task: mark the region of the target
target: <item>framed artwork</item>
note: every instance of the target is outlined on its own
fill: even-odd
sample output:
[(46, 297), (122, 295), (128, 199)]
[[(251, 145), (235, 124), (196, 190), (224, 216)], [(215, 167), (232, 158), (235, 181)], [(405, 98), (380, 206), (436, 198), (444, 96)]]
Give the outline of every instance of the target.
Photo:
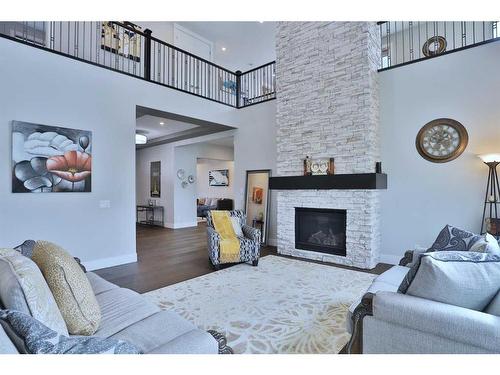
[[(108, 21), (102, 22), (101, 29), (101, 49), (127, 58), (136, 62), (140, 62), (141, 48), (141, 35), (137, 33)], [(129, 26), (137, 30), (141, 27), (131, 23), (125, 23)]]
[(209, 186), (229, 186), (229, 172), (228, 168), (223, 170), (213, 170), (209, 171)]
[(92, 156), (92, 132), (84, 130), (57, 127), (18, 121), (12, 121), (12, 193), (77, 192), (91, 192)]
[(259, 187), (253, 187), (252, 194), (252, 202), (256, 204), (262, 204), (263, 196), (263, 188)]
[(161, 194), (161, 161), (155, 161), (150, 163), (150, 196), (153, 197), (157, 197), (159, 198)]

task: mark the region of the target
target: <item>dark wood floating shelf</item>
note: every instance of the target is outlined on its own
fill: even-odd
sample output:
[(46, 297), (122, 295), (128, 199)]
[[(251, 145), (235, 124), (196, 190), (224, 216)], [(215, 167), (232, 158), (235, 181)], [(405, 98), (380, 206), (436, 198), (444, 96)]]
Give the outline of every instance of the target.
[(295, 190), (318, 189), (360, 189), (364, 190), (369, 189), (387, 189), (387, 175), (383, 173), (365, 173), (361, 174), (348, 174), (326, 175), (302, 176), (271, 177), (269, 184), (270, 189), (279, 190)]

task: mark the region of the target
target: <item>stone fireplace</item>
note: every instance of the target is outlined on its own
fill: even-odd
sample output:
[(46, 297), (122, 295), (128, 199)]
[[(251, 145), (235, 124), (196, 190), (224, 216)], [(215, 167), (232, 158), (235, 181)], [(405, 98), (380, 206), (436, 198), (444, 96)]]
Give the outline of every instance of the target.
[[(378, 67), (380, 56), (378, 29), (375, 23), (359, 22), (283, 22), (278, 24), (276, 37), (277, 53), (277, 176), (298, 176), (303, 174), (303, 159), (307, 156), (314, 158), (335, 158), (335, 174), (374, 173), (375, 162), (380, 160), (379, 153)], [(380, 235), (379, 230), (380, 204), (379, 191), (358, 189), (299, 189), (295, 190), (278, 190), (277, 199), (278, 253), (365, 268), (372, 268), (378, 263)], [(297, 232), (296, 212), (305, 212), (312, 209), (321, 212), (343, 212), (345, 225), (344, 249), (332, 249), (324, 244), (305, 248), (303, 234)], [(323, 228), (316, 232), (318, 238), (330, 235), (327, 222), (323, 217)], [(337, 229), (332, 229), (332, 237), (325, 242), (336, 241)]]

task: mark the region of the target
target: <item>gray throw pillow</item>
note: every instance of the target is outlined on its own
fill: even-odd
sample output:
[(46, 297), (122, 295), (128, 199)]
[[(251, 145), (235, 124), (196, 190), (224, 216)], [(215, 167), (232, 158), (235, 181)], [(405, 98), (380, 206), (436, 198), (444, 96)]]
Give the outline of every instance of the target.
[(450, 225), (446, 225), (441, 231), (432, 246), (428, 250), (428, 252), (441, 251), (468, 251), (479, 241), (484, 238), (482, 236), (474, 234), (474, 233), (457, 228)]
[(496, 295), (500, 287), (500, 256), (486, 253), (454, 251), (442, 251), (422, 254), (416, 263), (407, 274), (399, 287), (398, 292), (435, 301), (458, 306), (479, 311), (483, 311)]
[(37, 320), (26, 314), (20, 312), (8, 310), (0, 310), (0, 320), (3, 326), (7, 326), (7, 331), (10, 335), (15, 334), (17, 338), (11, 338), (13, 342), (19, 342), (23, 343), (22, 351), (32, 354), (140, 354), (140, 352), (136, 347), (129, 343), (124, 341), (114, 339), (91, 336), (69, 336), (61, 335), (45, 326)]

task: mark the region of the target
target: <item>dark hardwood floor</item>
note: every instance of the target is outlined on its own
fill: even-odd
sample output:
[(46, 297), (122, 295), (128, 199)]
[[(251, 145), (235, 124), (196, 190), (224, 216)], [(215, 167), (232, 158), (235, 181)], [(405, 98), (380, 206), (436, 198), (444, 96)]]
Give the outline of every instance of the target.
[[(102, 269), (95, 272), (112, 283), (143, 293), (206, 274), (214, 272), (208, 260), (206, 229), (206, 223), (200, 223), (196, 228), (177, 229), (137, 226), (137, 250), (138, 262)], [(384, 264), (379, 264), (374, 270), (359, 270), (365, 272), (380, 274), (391, 266)], [(261, 256), (271, 255), (277, 255), (276, 248), (268, 246), (261, 249)], [(336, 265), (328, 264), (335, 267), (350, 268)]]

